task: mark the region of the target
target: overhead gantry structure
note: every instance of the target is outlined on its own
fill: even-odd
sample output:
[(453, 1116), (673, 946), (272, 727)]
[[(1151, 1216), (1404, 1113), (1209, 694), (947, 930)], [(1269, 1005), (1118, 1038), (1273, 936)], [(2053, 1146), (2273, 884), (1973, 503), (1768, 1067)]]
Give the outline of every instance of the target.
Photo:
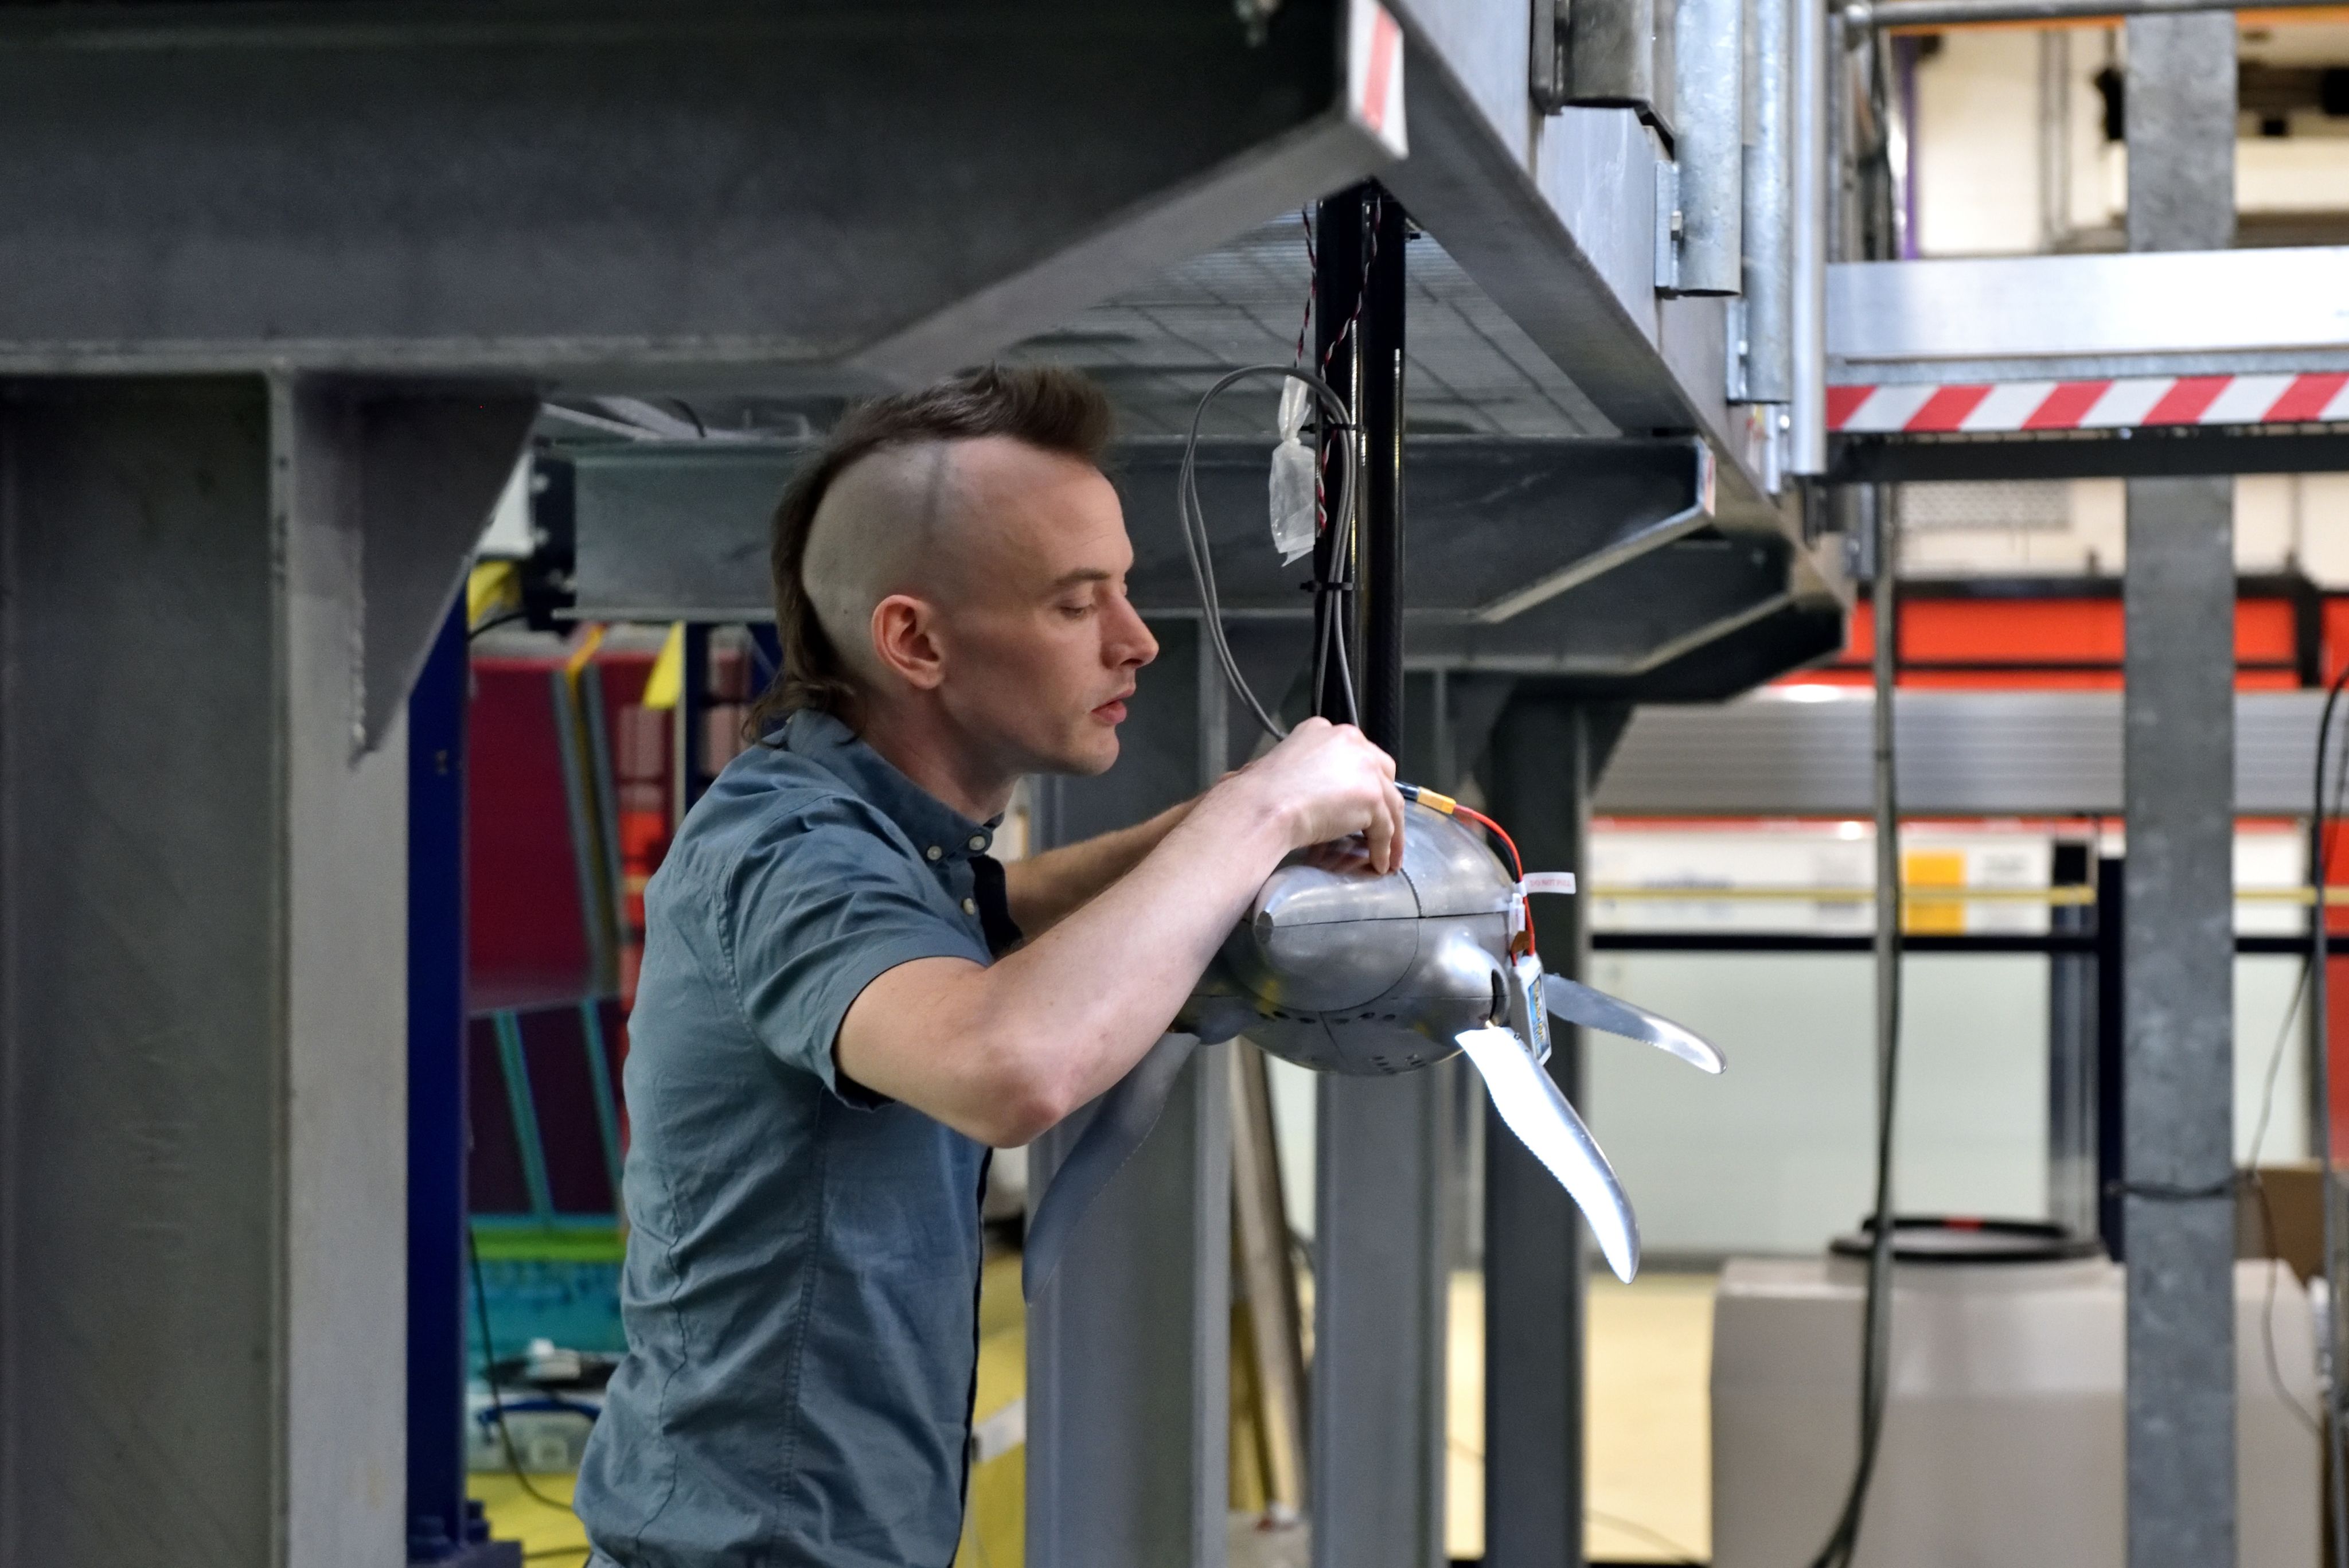
[[(410, 941), (410, 794), (461, 763), (439, 736), (413, 755), (403, 707), (483, 518), (546, 399), (743, 397), (812, 411), (996, 355), (1045, 354), (1107, 371), (1135, 431), (1159, 432), (1226, 365), (1288, 355), (1234, 265), (1296, 311), (1309, 283), (1300, 244), (1258, 227), (1360, 179), (1377, 178), (1426, 234), (1413, 260), (1414, 336), (1414, 406), (1453, 386), (1461, 422), (1407, 442), (1405, 763), (1414, 778), (1456, 778), (1475, 761), (1533, 860), (1577, 866), (1589, 797), (1626, 702), (1723, 697), (1837, 646), (1845, 597), (1839, 544), (1788, 477), (1827, 470), (1831, 326), (1827, 16), (1788, 0), (1029, 0), (1005, 5), (285, 2), (0, 9), (0, 1555), (77, 1563), (167, 1552), (234, 1563), (398, 1563), (404, 1554), (400, 1330), (409, 1158), (400, 1062), (420, 1041)], [(1215, 1563), (1222, 1553), (1229, 1131), (1212, 1063), (1198, 1069), (1035, 1315), (1031, 1351), (1030, 1557), (1039, 1563)], [(1424, 1567), (1442, 1516), (1439, 1091), (1427, 1075), (1325, 1119), (1319, 1400), (1348, 1415), (1319, 1431), (1313, 1470), (1320, 1562)], [(1566, 1200), (1495, 1166), (1487, 1240), (1529, 1263), (1489, 1293), (1488, 1563), (1571, 1562), (1580, 1542), (1580, 1243)], [(581, 614), (759, 615), (757, 529), (789, 444), (698, 441), (574, 453)], [(1144, 598), (1169, 633), (1135, 713), (1137, 767), (1045, 797), (1048, 829), (1105, 826), (1217, 776), (1237, 742), (1169, 551), (1169, 448), (1143, 433), (1124, 452)], [(1220, 428), (1204, 460), (1211, 518), (1260, 516), (1263, 439)], [(1227, 578), (1243, 659), (1274, 659), (1288, 594), (1237, 556)], [(1525, 392), (1514, 424), (1475, 393), (1507, 371)], [(1201, 307), (1178, 324), (1147, 297), (1172, 286)], [(141, 1506), (91, 1509), (132, 1475)], [(1836, 472), (1869, 474), (1847, 432)]]

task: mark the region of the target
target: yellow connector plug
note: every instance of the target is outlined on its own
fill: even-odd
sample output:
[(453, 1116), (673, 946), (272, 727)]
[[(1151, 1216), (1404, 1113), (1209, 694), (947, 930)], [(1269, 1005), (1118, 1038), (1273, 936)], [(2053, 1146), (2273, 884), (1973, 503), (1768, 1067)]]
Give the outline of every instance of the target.
[(1401, 787), (1408, 798), (1446, 815), (1454, 815), (1458, 805), (1456, 799), (1423, 786), (1405, 785)]

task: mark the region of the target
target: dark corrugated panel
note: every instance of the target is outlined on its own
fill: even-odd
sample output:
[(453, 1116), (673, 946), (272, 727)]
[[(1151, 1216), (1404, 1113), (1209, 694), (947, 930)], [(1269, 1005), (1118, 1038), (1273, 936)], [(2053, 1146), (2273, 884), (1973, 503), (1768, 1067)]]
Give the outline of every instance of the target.
[[(1824, 701), (1803, 701), (1771, 692), (1713, 707), (1655, 707), (1637, 713), (1600, 783), (1595, 807), (1610, 815), (1863, 815), (1870, 809), (1871, 695), (1838, 690)], [(1967, 815), (2117, 814), (2123, 807), (2120, 692), (1927, 691), (1900, 694), (1898, 733), (1902, 809), (1906, 814)], [(2237, 809), (2243, 815), (2300, 815), (2307, 810), (2320, 692), (2244, 692), (2237, 698)]]

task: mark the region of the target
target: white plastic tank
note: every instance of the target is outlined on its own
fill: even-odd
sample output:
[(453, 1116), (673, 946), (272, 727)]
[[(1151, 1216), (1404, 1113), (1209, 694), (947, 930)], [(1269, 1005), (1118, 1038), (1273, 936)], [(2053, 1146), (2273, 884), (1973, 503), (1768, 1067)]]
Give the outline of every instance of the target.
[[(2124, 1271), (2099, 1256), (2021, 1262), (1900, 1262), (1894, 1273), (1890, 1402), (1854, 1568), (2124, 1568)], [(1712, 1379), (1713, 1568), (1790, 1568), (1811, 1561), (1837, 1520), (1855, 1464), (1865, 1262), (1833, 1255), (1804, 1260), (1733, 1259), (1723, 1272), (1716, 1305)], [(2319, 1405), (2309, 1297), (2284, 1263), (2239, 1262), (2235, 1279), (2240, 1568), (2309, 1568), (2320, 1559), (2320, 1452), (2313, 1432), (2284, 1400), (2313, 1415)], [(2265, 1350), (2271, 1334), (2280, 1392)]]

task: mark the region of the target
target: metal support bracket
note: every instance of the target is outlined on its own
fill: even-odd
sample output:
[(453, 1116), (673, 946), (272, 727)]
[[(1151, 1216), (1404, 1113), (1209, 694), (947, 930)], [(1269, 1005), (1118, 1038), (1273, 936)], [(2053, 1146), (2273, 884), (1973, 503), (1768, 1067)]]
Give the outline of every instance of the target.
[(1544, 115), (1555, 115), (1569, 106), (1569, 0), (1530, 0), (1529, 94), (1535, 105)]
[(295, 444), (288, 457), (304, 503), (332, 520), (357, 559), (361, 636), (350, 678), (353, 754), (373, 752), (401, 709), (462, 582), (473, 546), (523, 447), (539, 405), (535, 392), (517, 388), (440, 394), (298, 377), (283, 383), (281, 416)]
[(1654, 284), (1659, 293), (1672, 294), (1680, 293), (1681, 253), (1685, 233), (1685, 217), (1681, 205), (1681, 180), (1679, 164), (1665, 160), (1655, 166)]
[(1676, 126), (1674, 38), (1676, 0), (1577, 0), (1567, 12), (1566, 102), (1572, 106), (1630, 108), (1669, 140)]

